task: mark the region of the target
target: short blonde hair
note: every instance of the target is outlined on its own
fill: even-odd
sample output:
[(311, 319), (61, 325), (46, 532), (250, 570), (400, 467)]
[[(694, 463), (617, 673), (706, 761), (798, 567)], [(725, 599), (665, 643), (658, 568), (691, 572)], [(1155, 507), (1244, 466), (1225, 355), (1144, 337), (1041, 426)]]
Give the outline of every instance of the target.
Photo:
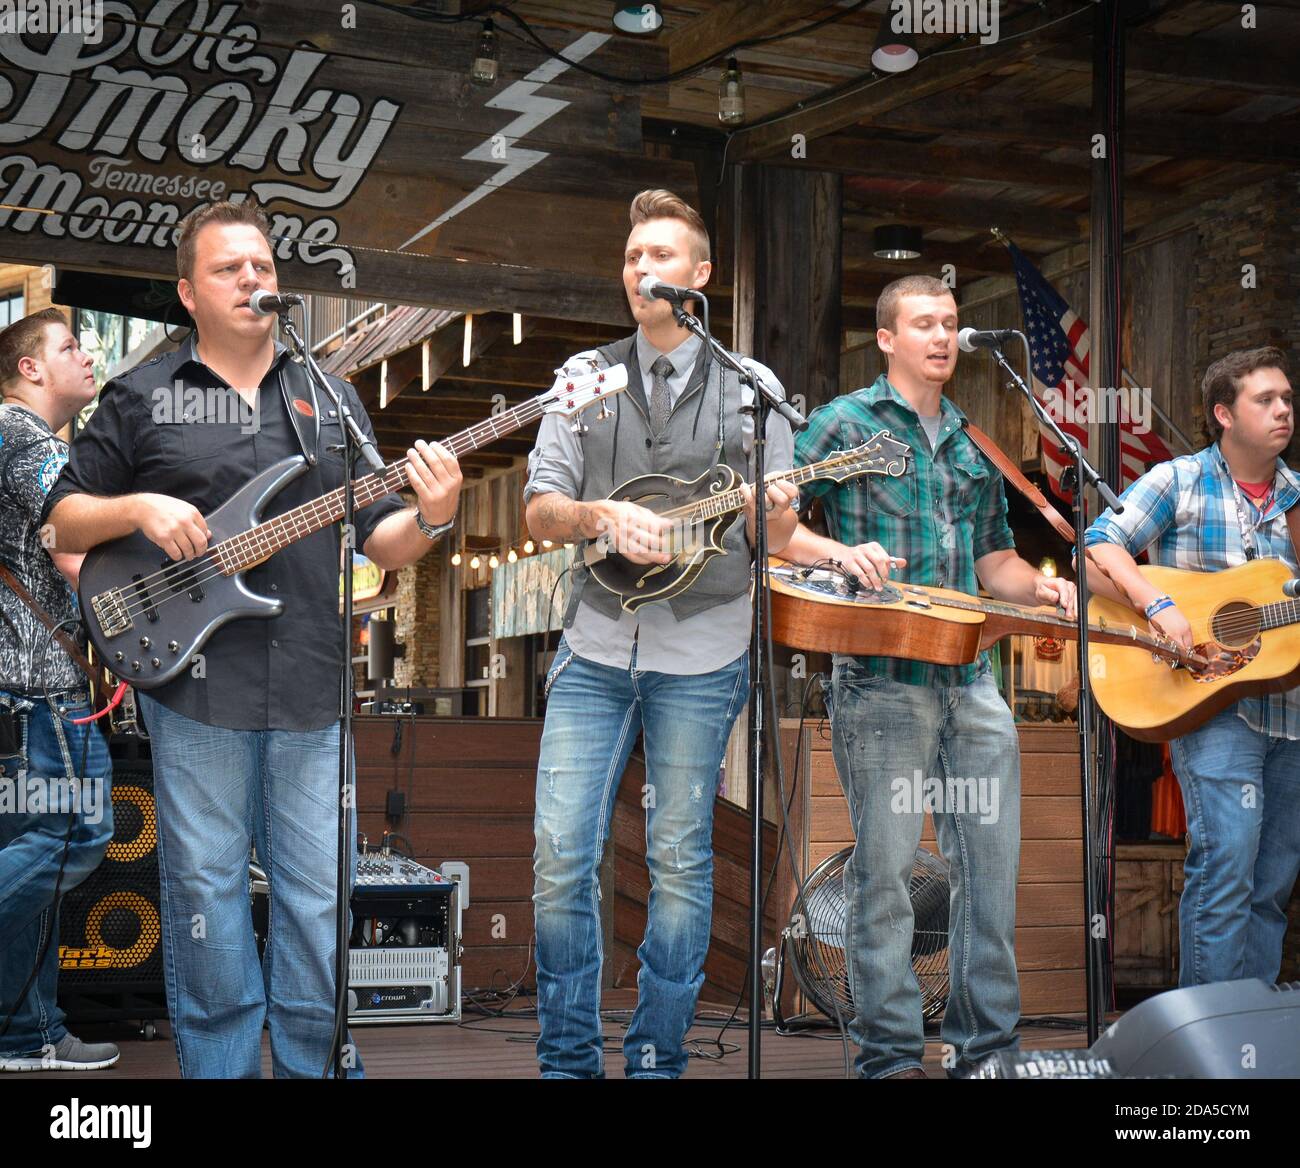
[(689, 228), (692, 239), (692, 261), (697, 263), (709, 260), (711, 256), (709, 236), (703, 220), (698, 212), (678, 196), (665, 189), (644, 190), (635, 196), (630, 207), (630, 223), (634, 227), (651, 220), (669, 218), (684, 222)]
[(896, 333), (899, 301), (908, 296), (954, 296), (953, 291), (939, 279), (928, 275), (915, 274), (902, 277), (888, 284), (880, 293), (876, 302), (876, 315), (877, 327)]

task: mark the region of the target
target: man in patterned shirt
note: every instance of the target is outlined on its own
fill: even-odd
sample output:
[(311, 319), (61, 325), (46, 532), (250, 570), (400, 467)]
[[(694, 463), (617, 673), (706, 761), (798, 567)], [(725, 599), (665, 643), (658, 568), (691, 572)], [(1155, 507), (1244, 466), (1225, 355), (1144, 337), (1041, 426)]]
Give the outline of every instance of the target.
[[(56, 897), (77, 886), (98, 866), (112, 837), (111, 766), (105, 741), (94, 724), (74, 726), (70, 719), (90, 713), (85, 679), (68, 655), (16, 593), (0, 581), (0, 703), (16, 721), (18, 754), (0, 760), (0, 1071), (97, 1069), (115, 1064), (119, 1051), (111, 1044), (85, 1044), (67, 1032), (56, 998), (59, 947)], [(39, 522), (45, 499), (67, 458), (67, 445), (55, 435), (96, 395), (90, 359), (81, 349), (57, 308), (29, 315), (0, 334), (0, 560), (55, 622), (76, 622), (76, 604), (68, 580), (75, 580), (82, 558), (47, 548)]]
[[(1192, 732), (1170, 743), (1174, 766), (1183, 793), (1190, 841), (1179, 908), (1181, 986), (1256, 977), (1272, 983), (1279, 974), (1289, 898), (1300, 868), (1300, 688), (1283, 693), (1241, 700)], [(1203, 383), (1204, 422), (1212, 444), (1199, 452), (1157, 465), (1123, 493), (1124, 514), (1104, 511), (1087, 530), (1084, 543), (1136, 606), (1146, 608), (1152, 629), (1192, 648), (1193, 635), (1186, 616), (1139, 573), (1133, 557), (1146, 550), (1153, 565), (1215, 572), (1260, 556), (1281, 559), (1295, 573), (1297, 560), (1285, 513), (1300, 500), (1300, 480), (1281, 459), (1293, 433), (1292, 392), (1283, 355), (1276, 347), (1232, 352), (1208, 368)], [(1112, 590), (1092, 575), (1093, 588), (1110, 594)]]
[[(923, 1078), (924, 1031), (918, 989), (910, 964), (914, 920), (908, 885), (925, 810), (933, 815), (938, 842), (950, 869), (952, 907), (949, 925), (950, 995), (942, 1029), (948, 1073), (961, 1076), (993, 1052), (1015, 1047), (1020, 997), (1014, 953), (1015, 897), (1019, 852), (1019, 750), (1013, 719), (994, 682), (986, 655), (975, 665), (944, 667), (907, 660), (836, 655), (829, 698), (834, 756), (851, 814), (856, 844), (845, 871), (846, 943), (855, 1013), (849, 1030), (861, 1047), (855, 1068), (863, 1078)], [(861, 443), (883, 428), (912, 447), (907, 473), (897, 479), (871, 475), (836, 485), (817, 481), (804, 489), (823, 498), (831, 539), (800, 526), (783, 554), (795, 563), (837, 562), (867, 587), (879, 590), (891, 578), (975, 594), (980, 584), (998, 599), (1027, 604), (1056, 603), (1073, 617), (1075, 594), (1072, 583), (1043, 576), (1015, 553), (1002, 481), (965, 431), (966, 417), (942, 392), (957, 362), (957, 305), (946, 285), (930, 276), (909, 276), (887, 285), (877, 301), (877, 341), (889, 369), (875, 383), (817, 409), (796, 441), (796, 463), (802, 466)]]

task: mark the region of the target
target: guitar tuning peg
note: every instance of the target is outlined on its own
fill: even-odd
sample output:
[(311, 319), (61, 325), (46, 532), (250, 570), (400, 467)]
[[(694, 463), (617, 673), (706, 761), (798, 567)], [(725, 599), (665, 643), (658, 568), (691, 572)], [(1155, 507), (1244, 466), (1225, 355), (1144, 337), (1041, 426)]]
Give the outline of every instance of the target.
[(586, 435), (590, 429), (579, 419), (575, 417), (570, 426), (572, 433), (579, 437)]
[(608, 399), (602, 396), (599, 400), (599, 407), (596, 419), (598, 421), (605, 421), (614, 416), (608, 405)]

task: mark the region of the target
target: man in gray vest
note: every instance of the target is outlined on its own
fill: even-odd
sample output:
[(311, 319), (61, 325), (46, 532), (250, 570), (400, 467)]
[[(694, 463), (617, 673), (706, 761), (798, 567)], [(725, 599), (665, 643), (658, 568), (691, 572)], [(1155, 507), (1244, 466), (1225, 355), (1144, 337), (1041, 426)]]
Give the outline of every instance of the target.
[[(644, 733), (647, 861), (651, 882), (646, 933), (639, 948), (638, 1003), (623, 1041), (627, 1078), (677, 1078), (686, 1068), (684, 1041), (701, 987), (711, 925), (713, 808), (722, 758), (733, 722), (747, 697), (753, 514), (752, 495), (745, 516), (729, 527), (723, 546), (688, 591), (629, 613), (577, 563), (563, 637), (546, 683), (547, 705), (536, 793), (535, 894), (540, 1066), (543, 1079), (602, 1077), (600, 866), (618, 785), (639, 730)], [(570, 358), (565, 375), (620, 363), (629, 371), (629, 390), (608, 403), (614, 415), (576, 435), (567, 421), (548, 414), (542, 421), (524, 492), (532, 537), (570, 543), (608, 534), (615, 550), (638, 564), (668, 563), (661, 542), (669, 523), (647, 509), (607, 497), (628, 480), (651, 472), (692, 480), (720, 462), (752, 481), (752, 391), (710, 357), (701, 341), (677, 324), (669, 302), (642, 299), (637, 288), (646, 275), (676, 286), (703, 288), (711, 272), (708, 235), (699, 214), (672, 193), (644, 191), (633, 200), (623, 268), (624, 287), (639, 330), (627, 339)], [(796, 525), (796, 488), (781, 482), (766, 490), (770, 549), (782, 549)], [(766, 472), (792, 467), (793, 439), (787, 422), (773, 413), (767, 427)], [(766, 367), (751, 363), (764, 380), (780, 392), (780, 384)]]

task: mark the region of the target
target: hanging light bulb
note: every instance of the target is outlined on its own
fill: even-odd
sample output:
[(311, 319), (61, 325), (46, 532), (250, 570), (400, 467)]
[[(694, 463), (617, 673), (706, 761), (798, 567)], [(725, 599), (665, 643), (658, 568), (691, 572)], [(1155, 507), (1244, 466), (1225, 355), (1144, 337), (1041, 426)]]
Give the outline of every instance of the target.
[(499, 560), (497, 555), (494, 552), (489, 558), (489, 568), (495, 570), (499, 565)]
[(736, 57), (730, 57), (721, 76), (719, 86), (718, 117), (724, 125), (737, 125), (743, 123), (745, 112), (743, 79)]
[(512, 548), (508, 550), (507, 559), (509, 563), (515, 563), (518, 559), (518, 553)]
[(459, 566), (462, 561), (462, 554), (458, 551), (451, 556), (451, 564), (454, 566)]
[(486, 19), (477, 44), (469, 78), (476, 84), (484, 87), (494, 85), (498, 77), (499, 61), (499, 53), (497, 36), (491, 19)]
[(477, 571), (481, 566), (481, 559), (476, 555), (471, 558), (469, 566), (470, 566), (471, 570)]
[(535, 548), (534, 542), (530, 539), (524, 542), (523, 549), (525, 554), (530, 555), (534, 552)]
[(553, 546), (552, 541), (543, 539), (542, 546), (544, 549), (548, 549)]

